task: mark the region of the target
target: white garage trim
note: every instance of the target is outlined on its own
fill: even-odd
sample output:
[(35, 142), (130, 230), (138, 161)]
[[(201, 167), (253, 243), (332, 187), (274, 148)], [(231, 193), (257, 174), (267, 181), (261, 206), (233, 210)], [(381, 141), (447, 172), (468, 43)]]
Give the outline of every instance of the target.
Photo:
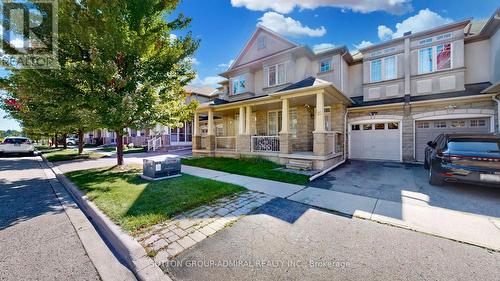
[[(441, 120), (459, 119), (482, 118), (490, 118), (490, 132), (494, 133), (495, 127), (494, 110), (484, 109), (465, 109), (463, 110), (455, 110), (456, 113), (452, 113), (444, 114), (443, 113), (448, 111), (439, 111), (429, 112), (418, 114), (413, 115), (413, 158), (416, 159), (416, 121)], [(482, 112), (480, 113), (469, 113), (471, 112)], [(460, 113), (464, 111), (466, 113)]]
[(378, 122), (383, 123), (394, 122), (399, 124), (400, 136), (400, 162), (404, 161), (403, 160), (402, 141), (403, 123), (402, 121), (404, 116), (392, 115), (375, 115), (377, 116), (365, 117), (359, 117), (350, 119), (348, 123), (348, 135), (349, 141), (348, 150), (349, 158), (351, 158), (351, 148), (352, 134), (351, 135), (352, 125), (363, 124), (376, 123)]

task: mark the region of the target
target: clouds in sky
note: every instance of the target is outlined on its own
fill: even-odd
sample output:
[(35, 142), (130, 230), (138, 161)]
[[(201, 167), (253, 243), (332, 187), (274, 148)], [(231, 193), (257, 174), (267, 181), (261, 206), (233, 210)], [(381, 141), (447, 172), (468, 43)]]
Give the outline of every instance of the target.
[(197, 86), (205, 86), (214, 87), (214, 88), (219, 86), (218, 83), (226, 79), (220, 76), (209, 76), (202, 78), (201, 78), (197, 75), (195, 79), (191, 82), (192, 85)]
[(355, 48), (359, 50), (360, 49), (371, 46), (372, 45), (374, 44), (370, 41), (366, 41), (364, 40), (362, 41), (358, 44), (353, 44)]
[(340, 8), (344, 10), (351, 10), (355, 12), (368, 13), (376, 11), (384, 11), (393, 14), (402, 14), (406, 12), (412, 11), (411, 0), (230, 0), (233, 7), (244, 7), (250, 10), (259, 11), (263, 11), (272, 10), (284, 14), (292, 12), (295, 8), (304, 9), (314, 9), (320, 7), (333, 7)]
[(302, 24), (301, 22), (290, 17), (285, 17), (284, 15), (274, 12), (267, 12), (259, 19), (258, 23), (280, 34), (285, 36), (296, 37), (302, 37), (306, 36), (313, 37), (320, 37), (325, 35), (327, 31), (325, 27), (323, 26), (316, 28), (311, 28)]
[(228, 69), (230, 65), (234, 62), (234, 59), (230, 59), (232, 60), (228, 60), (230, 61), (226, 63), (221, 63), (216, 66), (220, 69), (224, 69), (224, 70)]
[(316, 53), (322, 52), (335, 47), (335, 45), (330, 43), (322, 43), (314, 45), (312, 49)]
[(378, 25), (378, 36), (380, 40), (386, 40), (403, 36), (404, 32), (411, 31), (414, 33), (433, 28), (438, 26), (447, 24), (452, 22), (452, 19), (444, 17), (428, 9), (421, 10), (415, 15), (410, 17), (395, 25), (395, 31), (388, 27), (384, 25)]

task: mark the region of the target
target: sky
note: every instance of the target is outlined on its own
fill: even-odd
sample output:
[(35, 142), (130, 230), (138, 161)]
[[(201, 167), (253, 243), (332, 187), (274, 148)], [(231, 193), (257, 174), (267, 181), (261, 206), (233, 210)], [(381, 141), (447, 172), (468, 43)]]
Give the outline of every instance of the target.
[[(252, 34), (257, 24), (261, 24), (283, 35), (296, 43), (308, 45), (314, 50), (320, 51), (337, 46), (346, 45), (351, 51), (400, 36), (407, 31), (417, 32), (421, 30), (468, 18), (479, 19), (489, 18), (499, 5), (499, 1), (481, 0), (472, 1), (468, 0), (442, 1), (382, 0), (358, 0), (354, 1), (338, 0), (183, 0), (172, 15), (167, 18), (171, 19), (180, 13), (193, 19), (189, 30), (200, 42), (200, 47), (191, 60), (198, 76), (191, 84), (202, 86), (215, 86), (222, 79), (216, 75), (225, 71), (241, 50)], [(5, 113), (0, 111), (0, 130), (11, 129), (19, 129), (18, 122), (4, 118)], [(184, 36), (187, 31), (174, 31), (175, 36)]]

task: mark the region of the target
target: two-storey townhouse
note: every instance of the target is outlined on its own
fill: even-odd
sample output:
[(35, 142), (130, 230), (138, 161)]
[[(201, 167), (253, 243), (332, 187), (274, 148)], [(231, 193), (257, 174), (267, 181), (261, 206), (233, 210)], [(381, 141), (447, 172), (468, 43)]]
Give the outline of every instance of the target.
[(228, 70), (219, 75), (228, 79), (220, 84), (224, 90), (217, 98), (198, 107), (194, 122), (193, 151), (194, 156), (223, 156), (227, 157), (260, 156), (292, 167), (322, 169), (334, 166), (348, 158), (413, 162), (421, 161), (426, 142), (441, 132), (498, 132), (498, 105), (495, 98), (499, 91), (500, 71), (499, 10), (489, 20), (476, 22), (466, 20), (405, 36), (365, 48), (351, 55), (345, 46), (318, 53), (313, 53), (309, 47), (299, 45), (262, 26), (258, 27)]
[(345, 46), (315, 54), (309, 47), (296, 44), (262, 26), (258, 26), (255, 32), (227, 71), (220, 75), (228, 79), (222, 85), (226, 90), (225, 94), (214, 100), (199, 107), (195, 118), (193, 150), (194, 155), (209, 155), (238, 157), (242, 155), (261, 156), (281, 163), (302, 166), (312, 166), (316, 169), (322, 169), (338, 163), (344, 159), (344, 140), (346, 109), (353, 101), (345, 94), (348, 90), (348, 66), (354, 60)]
[[(360, 50), (363, 55), (362, 61), (352, 66), (353, 71), (362, 72), (362, 87), (350, 94), (354, 103), (348, 110), (349, 157), (359, 159), (378, 159), (411, 162), (424, 160), (424, 151), (428, 141), (433, 140), (439, 133), (479, 133), (498, 132), (498, 105), (494, 98), (498, 93), (492, 85), (500, 81), (499, 69), (500, 35), (498, 31), (500, 24), (497, 11), (488, 21), (477, 21), (465, 20), (413, 34), (409, 33), (404, 36)], [(354, 80), (354, 84), (359, 86), (359, 82)]]

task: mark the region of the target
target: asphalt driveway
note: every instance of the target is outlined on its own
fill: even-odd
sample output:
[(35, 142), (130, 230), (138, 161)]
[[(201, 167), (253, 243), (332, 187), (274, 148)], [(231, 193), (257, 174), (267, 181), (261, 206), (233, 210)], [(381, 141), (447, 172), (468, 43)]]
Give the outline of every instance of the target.
[(437, 237), (375, 223), (369, 221), (336, 215), (285, 199), (274, 199), (233, 225), (195, 245), (164, 266), (165, 270), (176, 280), (348, 280), (497, 280), (500, 275), (499, 253)]
[(389, 162), (363, 161), (353, 161), (338, 168), (310, 183), (308, 186), (370, 197), (397, 202), (401, 202), (406, 198), (418, 199), (423, 204), (459, 211), (495, 217), (500, 217), (500, 188), (487, 187), (462, 184), (447, 184), (443, 186), (433, 186), (428, 183), (427, 172), (422, 165), (414, 164), (405, 164)]

